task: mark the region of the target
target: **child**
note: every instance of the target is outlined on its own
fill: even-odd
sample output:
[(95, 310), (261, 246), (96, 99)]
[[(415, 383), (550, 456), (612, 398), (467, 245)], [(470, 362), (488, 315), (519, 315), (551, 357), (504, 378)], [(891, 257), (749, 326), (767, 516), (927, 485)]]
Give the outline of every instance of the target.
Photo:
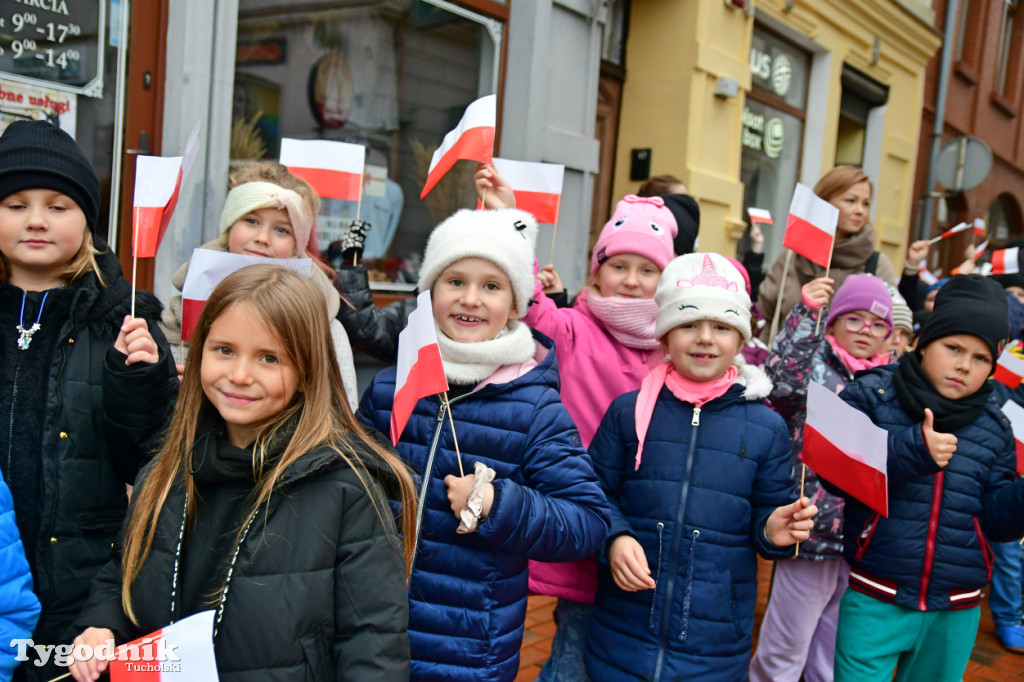
[[(479, 680), (513, 680), (517, 674), (527, 599), (527, 560), (570, 561), (594, 554), (607, 533), (608, 509), (575, 427), (559, 398), (557, 364), (551, 341), (519, 322), (530, 302), (537, 225), (531, 215), (512, 209), (458, 212), (437, 226), (427, 243), (418, 288), (431, 291), (437, 336), (450, 389), (454, 437), (437, 396), (419, 400), (398, 444), (399, 455), (422, 476), (420, 513), (422, 524), (409, 593), (412, 679)], [(395, 386), (395, 369), (380, 372), (364, 395), (359, 414), (366, 424), (386, 432), (390, 423)], [(459, 478), (455, 438), (461, 450), (461, 460), (469, 475)], [(470, 513), (466, 501), (473, 489), (473, 502), (480, 514)], [(494, 483), (476, 483), (486, 469)], [(464, 535), (455, 531), (461, 517), (464, 531), (477, 530)]]
[[(100, 184), (87, 158), (68, 134), (50, 123), (21, 121), (10, 124), (0, 138), (0, 391), (0, 421), (0, 468), (13, 496), (17, 523), (42, 611), (32, 639), (38, 644), (58, 644), (86, 598), (91, 580), (106, 562), (127, 508), (126, 484), (131, 484), (170, 415), (174, 369), (166, 342), (156, 328), (161, 306), (152, 294), (139, 290), (135, 295), (135, 318), (131, 318), (132, 292), (117, 259), (96, 232), (100, 208)], [(48, 680), (63, 671), (26, 664), (17, 674)]]
[[(358, 402), (356, 379), (349, 339), (340, 323), (335, 321), (341, 304), (341, 299), (331, 280), (334, 271), (323, 264), (316, 249), (314, 223), (320, 207), (319, 197), (305, 181), (293, 175), (283, 165), (267, 162), (250, 162), (232, 171), (230, 182), (232, 188), (226, 199), (220, 222), (221, 236), (201, 248), (238, 254), (277, 258), (311, 258), (315, 266), (309, 274), (324, 297), (335, 351), (349, 403), (354, 409)], [(181, 296), (175, 295), (161, 316), (161, 326), (169, 341), (179, 364), (184, 362), (182, 355), (187, 343), (181, 340)], [(181, 291), (188, 273), (189, 262), (185, 262), (171, 280), (177, 290)]]
[[(802, 478), (801, 456), (808, 384), (814, 381), (837, 393), (853, 380), (855, 372), (888, 363), (891, 356), (885, 347), (893, 329), (893, 301), (883, 280), (867, 274), (852, 274), (839, 289), (819, 330), (817, 323), (832, 293), (832, 279), (818, 278), (803, 287), (802, 301), (793, 308), (776, 338), (766, 368), (774, 384), (768, 404), (785, 419), (789, 429), (794, 481)], [(822, 490), (815, 472), (806, 468), (803, 493), (813, 500), (820, 511), (814, 520), (814, 529), (793, 560), (776, 563), (770, 598), (749, 672), (752, 682), (797, 682), (803, 675), (807, 682), (831, 681), (839, 603), (848, 581), (848, 569), (842, 558), (842, 522), (843, 500)]]
[(16, 659), (17, 649), (12, 640), (30, 638), (40, 611), (39, 601), (33, 592), (31, 575), (15, 520), (13, 499), (6, 483), (0, 478), (0, 681), (7, 682), (12, 679), (13, 672), (18, 663)]
[[(844, 556), (851, 568), (850, 587), (841, 600), (835, 664), (836, 682), (890, 680), (896, 668), (896, 680), (959, 681), (966, 668), (979, 624), (981, 589), (991, 578), (991, 551), (986, 540), (1007, 541), (1024, 536), (1024, 482), (1016, 476), (1014, 438), (987, 381), (1008, 331), (1006, 302), (997, 284), (979, 275), (953, 276), (939, 291), (931, 318), (922, 330), (916, 351), (903, 356), (897, 364), (873, 369), (849, 384), (840, 397), (872, 418), (872, 422), (888, 431), (888, 519), (847, 495), (845, 499)], [(842, 494), (842, 481), (823, 481), (834, 494)]]
[[(249, 266), (225, 278), (213, 291), (202, 310), (193, 338), (198, 351), (189, 353), (176, 408), (164, 448), (135, 488), (121, 555), (100, 573), (78, 622), (85, 629), (74, 644), (124, 643), (202, 610), (217, 609), (213, 638), (219, 676), (223, 682), (293, 679), (399, 680), (408, 676), (407, 603), (405, 599), (405, 568), (383, 487), (404, 504), (403, 525), (408, 553), (411, 544), (415, 489), (401, 462), (360, 428), (346, 402), (319, 287), (306, 278), (278, 266)], [(74, 663), (71, 672), (78, 681), (97, 679), (108, 662), (92, 659)]]
[(750, 301), (739, 273), (722, 255), (692, 254), (673, 260), (663, 272), (655, 297), (659, 307), (655, 332), (671, 359), (651, 372), (640, 388), (613, 401), (589, 449), (612, 509), (612, 528), (603, 558), (586, 659), (588, 673), (593, 680), (745, 679), (750, 653), (757, 587), (756, 552), (771, 560), (792, 556), (794, 543), (807, 539), (817, 510), (805, 497), (793, 503), (788, 436), (783, 420), (761, 403), (772, 386), (762, 370), (744, 364), (738, 351), (750, 334)]

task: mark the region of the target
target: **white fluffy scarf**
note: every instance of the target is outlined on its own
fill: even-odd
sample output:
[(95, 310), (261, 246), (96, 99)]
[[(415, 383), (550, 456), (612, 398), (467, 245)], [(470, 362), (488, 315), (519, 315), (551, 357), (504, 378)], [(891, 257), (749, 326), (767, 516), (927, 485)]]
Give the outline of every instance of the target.
[(500, 366), (525, 362), (536, 354), (536, 345), (526, 324), (514, 319), (492, 340), (470, 343), (454, 341), (443, 333), (435, 324), (439, 347), (444, 366), (446, 376), (449, 382), (460, 385), (476, 384), (491, 376)]

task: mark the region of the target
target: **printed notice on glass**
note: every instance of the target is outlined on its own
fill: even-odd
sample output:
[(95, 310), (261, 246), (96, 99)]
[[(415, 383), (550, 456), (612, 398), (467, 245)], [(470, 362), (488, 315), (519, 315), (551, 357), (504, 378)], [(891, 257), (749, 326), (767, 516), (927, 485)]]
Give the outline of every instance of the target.
[(0, 77), (30, 84), (41, 85), (65, 92), (102, 98), (106, 16), (106, 0), (0, 0)]

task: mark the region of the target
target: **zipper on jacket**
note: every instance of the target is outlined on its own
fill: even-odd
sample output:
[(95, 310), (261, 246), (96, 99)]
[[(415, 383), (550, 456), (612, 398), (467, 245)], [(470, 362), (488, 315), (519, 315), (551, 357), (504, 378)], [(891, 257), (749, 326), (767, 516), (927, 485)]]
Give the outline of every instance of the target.
[(669, 635), (671, 608), (679, 551), (680, 535), (685, 515), (685, 510), (692, 470), (698, 432), (700, 408), (695, 406), (691, 422), (691, 437), (687, 457), (684, 476), (681, 487), (680, 495), (670, 551), (669, 582), (666, 588), (660, 631), (659, 644), (659, 651), (653, 677), (653, 682), (659, 682)]
[[(52, 500), (49, 520), (42, 537), (52, 536), (56, 521), (58, 497), (57, 461), (59, 457), (58, 428), (53, 428), (51, 435), (52, 445), (51, 456), (47, 458), (49, 460), (52, 491)], [(72, 311), (71, 326), (70, 332), (58, 340), (61, 350), (61, 362), (58, 370), (56, 382), (56, 408), (53, 413), (56, 421), (61, 413), (63, 400), (62, 387), (63, 376), (67, 361), (68, 347), (67, 339), (74, 336), (77, 328)], [(50, 543), (45, 541), (43, 545), (48, 551), (50, 581), (46, 603), (52, 603), (56, 590), (52, 552)], [(71, 303), (73, 312), (78, 296)]]
[(409, 572), (410, 582), (417, 555), (426, 496), (437, 446), (443, 424), (445, 409), (445, 404), (441, 403), (436, 420), (434, 432), (422, 478), (420, 493), (418, 499), (413, 550), (410, 561)]
[(938, 517), (941, 510), (941, 501), (943, 489), (944, 471), (940, 471), (935, 475), (930, 512), (926, 544), (926, 551), (924, 559), (918, 604), (918, 610), (926, 611), (927, 599), (927, 594), (933, 563), (935, 546), (938, 524)]
[(664, 522), (657, 522), (658, 540), (658, 554), (655, 579), (656, 586), (652, 592), (649, 622), (649, 630), (653, 630), (654, 616), (654, 612), (660, 577), (660, 572), (662, 556)]

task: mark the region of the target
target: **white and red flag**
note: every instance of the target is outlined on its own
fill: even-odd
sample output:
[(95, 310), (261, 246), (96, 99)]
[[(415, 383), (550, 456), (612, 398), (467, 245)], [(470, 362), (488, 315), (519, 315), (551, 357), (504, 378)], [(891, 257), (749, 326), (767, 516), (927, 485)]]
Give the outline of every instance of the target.
[(181, 187), (188, 174), (198, 152), (200, 125), (197, 121), (188, 139), (183, 156), (175, 157), (138, 156), (136, 162), (135, 185), (133, 203), (133, 256), (138, 257), (154, 257), (165, 234), (177, 202)]
[(823, 385), (812, 382), (808, 384), (807, 417), (804, 429), (801, 460), (819, 475), (883, 516), (888, 517), (888, 494), (887, 475), (888, 431), (873, 424), (869, 417), (844, 401)]
[(321, 198), (355, 201), (360, 201), (362, 194), (366, 149), (363, 145), (327, 140), (302, 140), (283, 137), (281, 144), (280, 163), (288, 167), (290, 172), (308, 182)]
[(1008, 400), (1002, 407), (1002, 411), (1010, 422), (1015, 440), (1016, 460), (1016, 469), (1019, 474), (1024, 475), (1024, 409), (1012, 400)]
[(973, 228), (975, 235), (981, 237), (985, 235), (987, 230), (986, 224), (984, 218), (975, 218), (973, 222)]
[(215, 611), (209, 610), (195, 614), (134, 641), (117, 647), (117, 657), (109, 665), (110, 682), (160, 682), (168, 680), (186, 682), (219, 682), (213, 643), (213, 626)]
[(396, 446), (418, 400), (423, 397), (446, 392), (448, 387), (437, 339), (429, 289), (417, 295), (417, 308), (410, 314), (407, 325), (399, 335), (395, 390), (391, 416), (390, 431), (392, 442)]
[(919, 269), (919, 274), (918, 276), (921, 281), (930, 286), (938, 282), (939, 278), (927, 269), (923, 263)]
[(992, 378), (1012, 389), (1018, 388), (1024, 380), (1024, 345), (1019, 339), (1007, 345), (999, 357)]
[(182, 291), (181, 339), (185, 341), (190, 340), (203, 307), (211, 292), (224, 278), (238, 270), (251, 265), (277, 265), (287, 268), (305, 276), (311, 276), (312, 259), (303, 258), (275, 259), (197, 248), (193, 252)]
[(496, 95), (488, 95), (470, 103), (457, 127), (446, 134), (440, 146), (433, 154), (424, 187), (419, 198), (424, 199), (442, 177), (461, 159), (473, 160), (483, 163), (488, 163), (492, 161), (496, 122)]
[(982, 256), (987, 249), (989, 244), (991, 240), (991, 237), (989, 237), (976, 248), (972, 254), (972, 258), (976, 260)]
[(783, 245), (822, 267), (828, 267), (834, 242), (839, 214), (838, 208), (814, 194), (813, 190), (805, 185), (798, 183), (791, 203)]
[(992, 268), (990, 273), (994, 275), (1005, 274), (1016, 274), (1020, 272), (1019, 259), (1019, 246), (1006, 249), (998, 250), (992, 252), (991, 262)]
[[(564, 165), (534, 162), (515, 161), (496, 157), (491, 160), (498, 174), (506, 180), (512, 189), (515, 198), (516, 208), (531, 213), (539, 223), (557, 225), (564, 174)], [(482, 207), (482, 203), (479, 199), (477, 205), (478, 210)]]
[(938, 236), (929, 240), (929, 244), (932, 244), (938, 241), (948, 238), (972, 228), (967, 222), (962, 222), (947, 230)]
[(759, 223), (772, 225), (773, 221), (770, 212), (766, 209), (757, 208), (753, 207), (749, 207), (747, 210), (751, 223)]

